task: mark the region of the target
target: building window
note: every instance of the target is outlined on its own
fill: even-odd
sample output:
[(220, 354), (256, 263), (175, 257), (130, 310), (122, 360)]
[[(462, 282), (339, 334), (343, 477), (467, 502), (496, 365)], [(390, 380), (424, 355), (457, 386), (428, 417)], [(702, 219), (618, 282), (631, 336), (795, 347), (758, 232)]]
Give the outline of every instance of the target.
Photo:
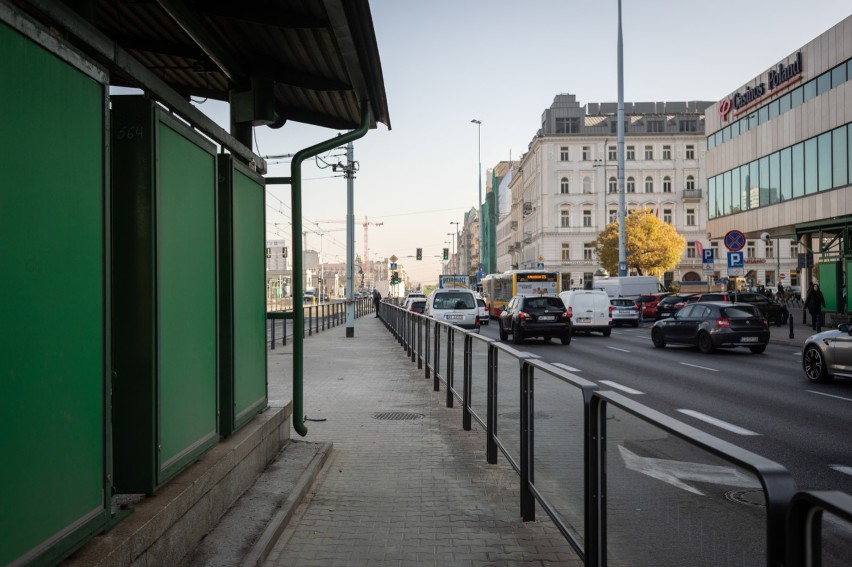
[(665, 160), (671, 160), (672, 158), (672, 150), (670, 145), (664, 145), (662, 149), (662, 159)]
[(669, 176), (665, 176), (663, 180), (663, 192), (666, 193), (671, 193), (672, 191), (672, 182), (670, 177)]
[(267, 259), (271, 259), (271, 248), (266, 248), (266, 257)]
[(562, 228), (566, 228), (570, 227), (570, 209), (562, 209), (560, 212), (560, 225)]
[(679, 121), (679, 132), (697, 132), (697, 120), (691, 119), (683, 119)]
[(775, 258), (775, 242), (770, 240), (765, 243), (765, 256), (767, 259), (771, 259)]
[(563, 146), (561, 147), (560, 148), (560, 161), (569, 161), (569, 147)]
[(694, 191), (695, 189), (695, 180), (693, 176), (692, 175), (688, 175), (686, 179), (686, 190), (690, 191)]
[(668, 208), (664, 209), (663, 210), (663, 221), (671, 226), (673, 217), (672, 213), (672, 209)]
[(635, 193), (635, 181), (633, 177), (628, 177), (626, 183), (626, 192), (629, 193)]
[(592, 193), (592, 189), (591, 178), (587, 176), (588, 177), (584, 177), (583, 182), (583, 193), (586, 194), (590, 194)]
[(694, 226), (696, 225), (695, 218), (695, 209), (690, 208), (686, 210), (686, 226)]
[(799, 249), (798, 242), (796, 241), (791, 241), (790, 244), (790, 256), (793, 260), (798, 258)]
[(554, 132), (558, 134), (565, 133), (579, 133), (579, 119), (576, 117), (569, 117), (567, 118), (556, 118), (555, 122), (556, 132)]
[(648, 193), (652, 193), (654, 192), (653, 181), (652, 177), (649, 176), (645, 178), (645, 192)]
[(570, 184), (569, 186), (569, 181), (567, 177), (563, 177), (561, 180), (560, 185), (560, 193), (563, 194), (568, 194), (569, 192)]
[(747, 241), (746, 252), (746, 257), (749, 258), (755, 258), (756, 256), (755, 244), (751, 241)]
[(646, 145), (644, 149), (644, 159), (647, 160), (653, 160), (653, 146), (649, 145)]
[(617, 209), (610, 209), (608, 215), (608, 221), (609, 223), (616, 222), (618, 219), (618, 214)]
[(616, 146), (608, 146), (608, 160), (611, 161), (617, 161), (617, 151)]
[(585, 243), (583, 251), (583, 259), (588, 261), (594, 259), (594, 245), (591, 243)]
[(591, 210), (587, 209), (586, 208), (583, 212), (583, 227), (592, 227), (592, 214)]
[(589, 146), (583, 146), (582, 149), (582, 159), (583, 161), (587, 161), (591, 160), (591, 147)]
[(647, 132), (652, 133), (664, 133), (664, 122), (661, 120), (648, 120), (646, 123)]
[(609, 178), (608, 187), (608, 192), (611, 193), (617, 193), (617, 180), (614, 176)]
[(561, 259), (564, 261), (570, 260), (570, 243), (564, 242), (561, 246)]
[(686, 147), (685, 158), (691, 160), (695, 159), (695, 146), (693, 145), (687, 145)]
[(687, 244), (686, 253), (687, 253), (686, 257), (689, 259), (693, 259), (696, 258), (696, 249), (695, 242), (690, 240)]
[(630, 161), (636, 160), (635, 159), (635, 146), (627, 146), (626, 149), (626, 155), (625, 160)]

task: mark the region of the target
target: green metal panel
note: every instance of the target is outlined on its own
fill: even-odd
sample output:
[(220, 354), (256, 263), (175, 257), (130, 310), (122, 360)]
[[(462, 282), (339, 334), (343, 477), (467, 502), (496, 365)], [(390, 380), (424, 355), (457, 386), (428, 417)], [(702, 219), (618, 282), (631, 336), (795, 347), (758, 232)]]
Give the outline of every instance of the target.
[(152, 492), (218, 441), (216, 417), (217, 391), (216, 298), (216, 204), (215, 147), (142, 96), (113, 97), (112, 121), (114, 188), (114, 272), (115, 300), (114, 346), (116, 371), (114, 381), (113, 414), (115, 433), (115, 483), (117, 492)]
[(821, 261), (818, 265), (819, 282), (819, 286), (825, 300), (826, 305), (823, 309), (824, 311), (833, 312), (839, 311), (838, 310), (842, 277), (842, 267), (840, 262), (825, 262)]
[(0, 378), (3, 389), (0, 407), (7, 431), (0, 438), (0, 565), (56, 561), (105, 525), (109, 518), (107, 386), (105, 379), (109, 366), (106, 338), (105, 195), (104, 135), (106, 96), (102, 81), (66, 62), (0, 21), (0, 50), (4, 65), (0, 78), (0, 104), (5, 110), (3, 128), (6, 133), (0, 146), (0, 256), (3, 260), (3, 275), (0, 279)]
[(229, 435), (261, 411), (267, 407), (265, 297), (265, 185), (262, 177), (252, 172), (228, 155), (219, 155), (220, 279), (220, 433)]

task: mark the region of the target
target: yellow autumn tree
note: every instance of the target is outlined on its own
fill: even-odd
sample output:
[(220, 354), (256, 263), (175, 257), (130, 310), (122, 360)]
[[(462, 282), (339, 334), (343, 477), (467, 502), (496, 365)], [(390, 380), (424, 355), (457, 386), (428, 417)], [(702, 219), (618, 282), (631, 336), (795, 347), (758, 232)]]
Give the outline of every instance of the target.
[[(686, 244), (685, 239), (670, 225), (662, 221), (649, 209), (641, 209), (628, 213), (625, 220), (625, 246), (628, 271), (634, 269), (641, 275), (652, 275), (661, 278), (665, 272), (673, 270), (679, 262)], [(619, 255), (618, 233), (619, 229), (617, 220), (606, 226), (594, 243), (601, 265), (612, 274), (617, 274)]]

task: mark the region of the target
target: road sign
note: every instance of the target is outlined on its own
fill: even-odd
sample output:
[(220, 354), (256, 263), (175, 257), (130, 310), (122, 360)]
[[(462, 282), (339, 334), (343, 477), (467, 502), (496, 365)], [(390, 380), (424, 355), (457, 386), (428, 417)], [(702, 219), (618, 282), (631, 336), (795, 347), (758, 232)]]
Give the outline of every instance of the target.
[(744, 276), (744, 254), (741, 252), (728, 252), (728, 276)]
[(396, 270), (397, 268), (397, 264), (394, 262), (393, 261), (390, 265), (390, 270)]
[(702, 262), (706, 264), (714, 264), (714, 249), (710, 248), (707, 248), (702, 250)]
[(745, 236), (740, 230), (732, 230), (727, 232), (724, 238), (724, 244), (727, 249), (732, 252), (737, 252), (743, 249), (745, 246), (746, 241)]
[(537, 265), (537, 269), (543, 269), (544, 267), (544, 263), (542, 262), (538, 262)]
[(783, 273), (779, 275), (780, 280), (784, 280), (785, 278), (785, 273), (784, 275)]

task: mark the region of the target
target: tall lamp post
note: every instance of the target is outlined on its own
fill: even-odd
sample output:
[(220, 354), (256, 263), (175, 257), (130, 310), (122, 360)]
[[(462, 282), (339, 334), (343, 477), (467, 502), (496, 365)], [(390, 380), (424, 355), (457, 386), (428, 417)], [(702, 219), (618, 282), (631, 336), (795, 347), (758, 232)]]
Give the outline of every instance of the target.
[(478, 131), (478, 173), (479, 177), (478, 190), (478, 208), (480, 241), (479, 250), (479, 270), (477, 274), (477, 280), (478, 282), (484, 269), (483, 253), (484, 247), (484, 240), (483, 236), (484, 232), (484, 221), (482, 211), (482, 177), (481, 154), (481, 121), (477, 119), (472, 119), (471, 122), (477, 125)]
[[(451, 246), (450, 250), (454, 257), (455, 254), (455, 233), (446, 233), (452, 237), (451, 242)], [(451, 257), (450, 262), (451, 266), (450, 269), (453, 275), (456, 275), (455, 263), (453, 257)]]
[(458, 257), (458, 248), (460, 244), (460, 239), (458, 229), (460, 223), (455, 221), (450, 221), (450, 225), (456, 225), (455, 237), (459, 239), (454, 242), (456, 242), (454, 245), (455, 250), (454, 269), (453, 273), (457, 274), (459, 270)]

